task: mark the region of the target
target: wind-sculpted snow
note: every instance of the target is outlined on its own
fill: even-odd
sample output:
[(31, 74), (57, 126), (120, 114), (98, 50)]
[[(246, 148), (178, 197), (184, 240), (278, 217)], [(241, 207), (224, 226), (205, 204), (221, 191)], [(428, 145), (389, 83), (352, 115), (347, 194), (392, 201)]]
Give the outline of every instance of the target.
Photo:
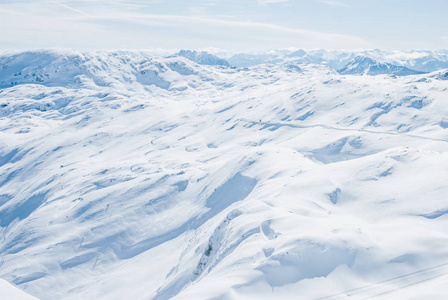
[[(3, 55), (0, 59), (0, 276), (38, 299), (319, 299), (367, 298), (382, 294), (405, 299), (426, 289), (420, 284), (438, 284), (448, 272), (447, 216), (448, 112), (446, 71), (400, 77), (386, 75), (370, 76), (341, 75), (327, 66), (308, 64), (298, 66), (294, 64), (232, 68), (199, 65), (182, 57), (148, 58), (134, 53), (42, 51)], [(437, 291), (447, 295), (446, 285)]]

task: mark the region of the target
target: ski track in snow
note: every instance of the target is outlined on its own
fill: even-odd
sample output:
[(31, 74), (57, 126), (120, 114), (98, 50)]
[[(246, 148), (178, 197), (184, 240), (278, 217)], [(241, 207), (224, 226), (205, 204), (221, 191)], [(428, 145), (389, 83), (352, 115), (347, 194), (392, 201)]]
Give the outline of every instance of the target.
[(289, 65), (262, 65), (245, 68), (198, 65), (182, 57), (151, 58), (129, 53), (58, 51), (37, 51), (0, 55), (0, 277), (39, 299), (368, 299), (423, 297), (431, 284), (439, 287), (432, 300), (448, 295), (446, 285), (440, 284), (448, 272), (447, 214), (448, 140), (448, 83), (441, 74), (445, 71), (403, 77), (342, 75), (323, 65), (304, 64), (294, 68)]

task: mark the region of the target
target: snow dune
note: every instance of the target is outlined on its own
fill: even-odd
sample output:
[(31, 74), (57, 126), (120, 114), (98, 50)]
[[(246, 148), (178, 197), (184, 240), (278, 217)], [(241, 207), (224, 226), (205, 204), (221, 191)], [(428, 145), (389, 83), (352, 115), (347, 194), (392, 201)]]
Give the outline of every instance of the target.
[(374, 77), (342, 75), (327, 66), (309, 64), (296, 66), (291, 64), (237, 68), (198, 65), (182, 57), (163, 58), (107, 52), (41, 51), (10, 54), (0, 56), (0, 277), (39, 299), (356, 299), (380, 296), (408, 299), (410, 294), (425, 296), (430, 284), (438, 287), (432, 299), (447, 297), (448, 291), (441, 283), (448, 272), (447, 214), (448, 176), (448, 108), (446, 71), (402, 77), (379, 75)]

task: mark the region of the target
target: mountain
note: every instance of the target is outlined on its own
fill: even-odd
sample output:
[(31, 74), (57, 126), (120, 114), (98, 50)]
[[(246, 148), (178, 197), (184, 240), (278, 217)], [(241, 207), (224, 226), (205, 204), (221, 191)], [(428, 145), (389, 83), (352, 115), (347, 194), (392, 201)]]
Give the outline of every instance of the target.
[(203, 51), (200, 52), (187, 50), (180, 50), (176, 55), (184, 57), (201, 65), (207, 65), (224, 66), (228, 67), (231, 65), (224, 59), (222, 59), (216, 56)]
[(374, 75), (387, 74), (392, 75), (403, 76), (419, 74), (424, 73), (408, 69), (409, 68), (397, 66), (387, 63), (381, 63), (374, 60), (370, 58), (358, 56), (352, 60), (343, 68), (338, 71), (340, 74), (347, 75), (351, 74)]
[(307, 55), (307, 52), (305, 50), (301, 49), (298, 50), (293, 52), (287, 55), (289, 57), (303, 57)]
[(241, 67), (248, 67), (256, 65), (265, 64), (281, 64), (285, 62), (284, 58), (283, 60), (284, 53), (280, 53), (275, 51), (270, 51), (263, 53), (242, 53), (236, 54), (228, 58), (229, 63), (234, 66)]
[(440, 80), (448, 80), (448, 69), (444, 70), (443, 70), (439, 72), (436, 72), (436, 73), (435, 77)]
[(401, 51), (386, 51), (375, 49), (371, 50), (349, 51), (331, 51), (320, 49), (306, 50), (300, 49), (295, 51), (284, 51), (274, 50), (258, 53), (241, 53), (237, 54), (227, 59), (231, 64), (238, 67), (246, 67), (261, 64), (278, 64), (293, 63), (298, 64), (309, 63), (326, 65), (337, 70), (341, 69), (351, 61), (357, 57), (366, 57), (379, 62), (408, 68), (409, 69), (422, 72), (431, 72), (448, 68), (448, 51), (444, 50), (436, 51), (423, 50)]
[(244, 68), (222, 68), (197, 64), (183, 57), (148, 57), (131, 52), (86, 52), (57, 50), (3, 53), (0, 60), (0, 277), (39, 299), (288, 299), (351, 298), (360, 299), (389, 296), (394, 299), (426, 298), (435, 299), (448, 294), (446, 279), (448, 256), (446, 237), (447, 220), (448, 108), (446, 101), (446, 70), (406, 77), (382, 76), (344, 76), (325, 64), (265, 64)]
[(182, 57), (170, 57), (166, 58), (141, 56), (141, 53), (132, 54), (132, 53), (123, 54), (111, 52), (42, 51), (16, 53), (9, 55), (0, 56), (0, 88), (5, 88), (27, 84), (36, 84), (51, 87), (79, 88), (92, 87), (113, 87), (118, 91), (124, 88), (123, 85), (130, 85), (137, 89), (148, 86), (155, 86), (162, 89), (171, 90), (186, 89), (190, 87), (185, 84), (185, 78), (197, 78), (197, 80), (206, 80), (206, 71), (198, 75), (196, 65), (189, 60)]
[(448, 51), (446, 50), (433, 51), (427, 50), (396, 51), (385, 51), (378, 50), (374, 51), (366, 51), (372, 58), (399, 66), (403, 66), (413, 70), (424, 72), (431, 72), (439, 70), (448, 68)]

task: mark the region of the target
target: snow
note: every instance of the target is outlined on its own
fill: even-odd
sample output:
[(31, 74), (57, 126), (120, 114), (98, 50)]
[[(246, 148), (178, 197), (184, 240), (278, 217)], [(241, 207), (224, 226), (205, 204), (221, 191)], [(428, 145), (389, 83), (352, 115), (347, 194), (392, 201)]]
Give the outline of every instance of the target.
[(2, 279), (0, 279), (0, 299), (7, 300), (37, 300), (37, 298), (27, 294), (19, 289), (15, 287), (6, 281)]
[(397, 77), (388, 75), (368, 76), (342, 75), (326, 65), (290, 63), (236, 68), (200, 65), (182, 57), (146, 57), (140, 53), (82, 52), (60, 50), (3, 54), (0, 59), (0, 277), (39, 299), (353, 299), (380, 296), (396, 299), (423, 298), (429, 292), (433, 299), (445, 298), (448, 293), (445, 282), (448, 269), (446, 182), (448, 174), (447, 83), (444, 70), (426, 74)]
[[(337, 51), (331, 51), (320, 49), (311, 49), (307, 50), (299, 49), (298, 50), (284, 51), (279, 50), (256, 53), (239, 53), (227, 58), (228, 62), (232, 65), (239, 67), (246, 67), (261, 64), (277, 64), (294, 63), (299, 64), (306, 63), (310, 63), (326, 65), (338, 70), (345, 67), (358, 57), (363, 57), (368, 58), (383, 64), (391, 65), (395, 68), (403, 67), (413, 71), (426, 72), (431, 72), (442, 69), (448, 68), (448, 52), (444, 50), (433, 51), (425, 50), (399, 51), (388, 51), (375, 49), (369, 50), (365, 50), (345, 51), (341, 50)], [(407, 76), (412, 72), (407, 71)]]
[(200, 52), (187, 50), (182, 50), (175, 55), (177, 55), (185, 57), (199, 64), (206, 65), (211, 65), (230, 66), (228, 62), (227, 61), (207, 52), (203, 51)]
[(391, 64), (387, 63), (380, 63), (372, 59), (365, 57), (356, 57), (347, 64), (343, 69), (338, 72), (345, 75), (352, 74), (374, 75), (387, 74), (401, 76), (413, 75), (418, 74), (422, 74), (423, 72), (414, 71), (409, 69), (405, 67), (395, 66)]

